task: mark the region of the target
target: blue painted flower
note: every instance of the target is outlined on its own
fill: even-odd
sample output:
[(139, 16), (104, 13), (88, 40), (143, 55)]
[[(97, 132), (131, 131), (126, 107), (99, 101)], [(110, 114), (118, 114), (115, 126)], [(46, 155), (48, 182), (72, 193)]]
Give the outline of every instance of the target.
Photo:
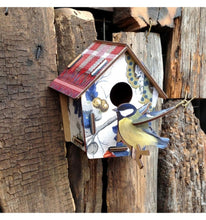
[(91, 101), (96, 97), (98, 96), (98, 92), (96, 90), (96, 84), (94, 83), (86, 92), (86, 97), (87, 101)]
[[(113, 133), (117, 134), (118, 130), (118, 126), (117, 125), (112, 127)], [(117, 135), (115, 135), (114, 140), (117, 140)]]
[(145, 80), (144, 83), (145, 86), (148, 86), (149, 84), (148, 80)]
[(84, 111), (83, 113), (83, 117), (84, 127), (86, 128), (90, 128), (90, 115), (91, 111)]

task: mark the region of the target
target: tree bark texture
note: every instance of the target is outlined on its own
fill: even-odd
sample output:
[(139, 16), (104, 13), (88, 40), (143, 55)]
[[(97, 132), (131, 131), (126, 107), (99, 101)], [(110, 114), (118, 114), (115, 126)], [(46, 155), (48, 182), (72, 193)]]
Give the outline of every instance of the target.
[(165, 86), (165, 90), (169, 98), (184, 98), (187, 91), (189, 97), (206, 98), (206, 87), (204, 86), (206, 83), (206, 76), (205, 72), (206, 66), (206, 48), (205, 44), (206, 38), (205, 28), (206, 14), (206, 8), (191, 7), (189, 8), (186, 7), (182, 9), (182, 17), (175, 20), (175, 27), (173, 31), (171, 43), (169, 44), (168, 51), (166, 66)]
[(159, 25), (162, 27), (174, 27), (174, 18), (180, 16), (181, 14), (181, 8), (171, 7), (133, 7), (129, 8), (125, 7), (127, 8), (114, 8), (114, 16), (113, 21), (117, 26), (123, 30), (128, 32), (131, 31), (136, 31), (142, 28), (149, 27), (150, 23), (155, 26)]
[[(108, 158), (108, 169), (107, 176), (108, 174), (107, 197), (107, 206), (108, 212), (157, 212), (157, 167), (158, 149), (152, 146), (149, 148), (150, 156), (145, 156), (142, 160), (144, 165), (144, 169), (139, 169), (137, 162), (130, 157), (118, 158)], [(160, 38), (158, 34), (151, 33), (148, 38), (148, 42), (146, 42), (145, 33), (123, 32), (125, 33), (118, 33), (113, 35), (113, 41), (118, 42), (127, 43), (131, 48), (140, 60), (144, 62), (148, 69), (152, 72), (152, 75), (156, 80), (161, 88), (162, 87), (163, 71), (163, 66), (162, 59)], [(159, 120), (154, 123), (155, 131), (159, 132)]]
[(58, 94), (48, 88), (49, 84), (57, 75), (56, 55), (57, 45), (55, 36), (54, 19), (54, 12), (53, 8), (8, 8), (8, 14), (5, 14), (5, 8), (0, 8), (0, 52), (0, 203), (4, 212), (74, 212), (74, 204), (70, 188), (68, 177), (68, 168), (65, 151), (59, 103)]
[[(170, 114), (166, 115), (163, 119), (162, 128), (162, 136), (169, 136), (170, 142), (168, 148), (159, 151), (158, 170), (158, 212), (187, 212), (191, 213), (204, 212), (206, 211), (206, 205), (205, 201), (206, 197), (206, 190), (205, 186), (206, 180), (205, 171), (205, 156), (206, 136), (200, 127), (199, 121), (193, 113), (193, 108), (191, 104), (186, 109), (179, 107)], [(163, 108), (167, 108), (175, 105), (181, 101), (170, 100), (164, 104)]]
[[(102, 160), (88, 160), (86, 153), (81, 150), (77, 147), (71, 144), (67, 143), (68, 147), (68, 157), (69, 175), (69, 179), (71, 184), (71, 188), (73, 195), (76, 207), (76, 212), (101, 212), (102, 202)], [(58, 53), (58, 71), (59, 73), (66, 68), (67, 68), (68, 64), (93, 42), (96, 38), (96, 33), (93, 15), (91, 13), (82, 11), (75, 10), (68, 8), (61, 9), (55, 9), (55, 26), (57, 31)]]

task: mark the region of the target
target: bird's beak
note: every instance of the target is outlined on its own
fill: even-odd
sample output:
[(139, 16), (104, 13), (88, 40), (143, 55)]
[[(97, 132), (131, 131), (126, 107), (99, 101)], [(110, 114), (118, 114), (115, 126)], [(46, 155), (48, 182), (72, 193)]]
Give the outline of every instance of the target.
[(115, 109), (111, 109), (116, 112), (118, 111), (116, 107)]

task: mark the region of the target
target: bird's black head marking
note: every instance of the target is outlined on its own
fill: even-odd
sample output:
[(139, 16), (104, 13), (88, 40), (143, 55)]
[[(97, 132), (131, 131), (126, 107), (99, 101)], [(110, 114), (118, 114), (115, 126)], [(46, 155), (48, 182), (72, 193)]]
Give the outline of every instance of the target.
[[(137, 110), (135, 106), (129, 103), (124, 103), (120, 105), (119, 105), (116, 110), (117, 114), (119, 120), (126, 117), (129, 117), (135, 114)], [(126, 110), (133, 110), (132, 112), (127, 115), (123, 116), (123, 112), (125, 111), (126, 113)]]

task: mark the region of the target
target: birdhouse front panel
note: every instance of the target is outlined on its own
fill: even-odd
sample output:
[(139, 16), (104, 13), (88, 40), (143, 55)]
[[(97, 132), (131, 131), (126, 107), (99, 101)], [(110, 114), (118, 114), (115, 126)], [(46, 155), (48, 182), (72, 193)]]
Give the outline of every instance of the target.
[[(87, 154), (89, 158), (97, 158), (121, 156), (126, 156), (130, 155), (130, 149), (122, 143), (117, 141), (117, 133), (118, 129), (117, 122), (117, 113), (113, 110), (123, 103), (130, 103), (138, 108), (147, 103), (151, 102), (152, 104), (150, 107), (151, 111), (156, 105), (158, 94), (154, 87), (150, 85), (149, 81), (143, 72), (128, 53), (124, 53), (110, 66), (98, 80), (93, 83), (87, 91), (83, 94), (81, 99), (85, 140)], [(130, 110), (129, 110), (124, 113), (128, 114)]]

